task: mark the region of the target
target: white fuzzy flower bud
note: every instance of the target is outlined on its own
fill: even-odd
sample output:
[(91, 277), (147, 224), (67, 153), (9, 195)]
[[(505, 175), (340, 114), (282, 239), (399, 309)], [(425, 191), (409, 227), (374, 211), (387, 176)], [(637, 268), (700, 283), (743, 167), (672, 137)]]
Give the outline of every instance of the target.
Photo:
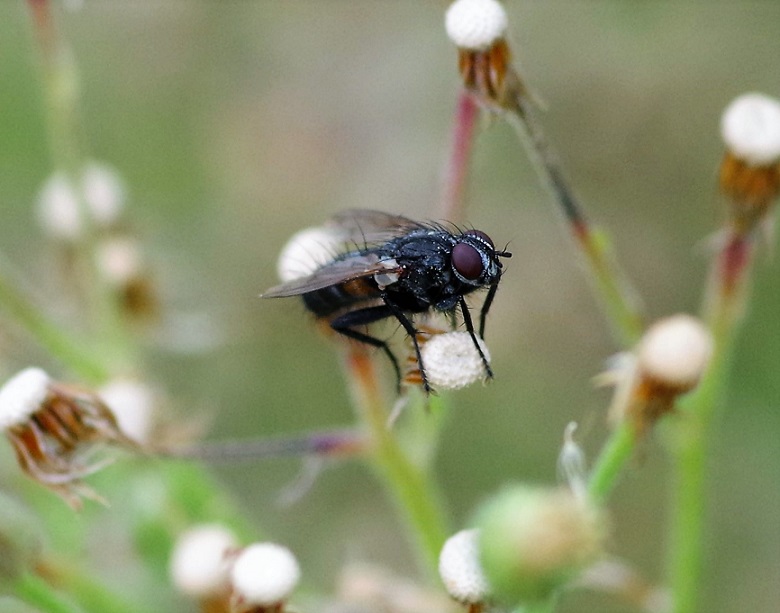
[(333, 258), (343, 248), (343, 242), (336, 232), (320, 227), (313, 227), (302, 230), (291, 237), (280, 253), (277, 264), (277, 272), (281, 281), (285, 283), (308, 275), (324, 264), (330, 262)]
[(97, 262), (106, 279), (113, 284), (121, 286), (139, 277), (142, 270), (142, 257), (138, 242), (134, 239), (126, 237), (114, 237), (104, 241), (98, 246), (97, 255)]
[[(433, 388), (442, 389), (460, 389), (486, 377), (485, 366), (473, 342), (471, 335), (467, 332), (449, 332), (434, 335), (421, 346), (421, 354), (428, 382)], [(483, 340), (478, 338), (479, 345), (488, 363), (490, 362), (490, 355), (488, 349)]]
[(721, 133), (726, 146), (735, 157), (752, 166), (768, 166), (780, 162), (780, 101), (760, 93), (747, 93), (733, 100), (724, 111), (721, 120)]
[(111, 381), (98, 390), (98, 394), (114, 415), (122, 432), (135, 441), (142, 442), (148, 441), (152, 425), (152, 420), (154, 405), (154, 395), (149, 387), (141, 382), (130, 379), (116, 379)]
[(246, 547), (236, 558), (231, 571), (230, 577), (234, 595), (242, 604), (254, 606), (273, 606), (288, 599), (300, 579), (300, 568), (294, 555), (285, 547), (271, 543), (258, 543)]
[(57, 239), (67, 241), (76, 241), (84, 230), (79, 209), (78, 194), (64, 173), (55, 173), (46, 181), (39, 195), (37, 209), (39, 221), (44, 231), (50, 236)]
[[(92, 162), (83, 168), (80, 176), (71, 181), (65, 173), (59, 172), (53, 174), (44, 184), (38, 197), (38, 218), (43, 229), (50, 237), (69, 242), (74, 242), (81, 238), (85, 225), (82, 215), (87, 214), (91, 222), (100, 227), (109, 227), (117, 222), (122, 212), (125, 198), (125, 188), (117, 173), (108, 166)], [(83, 211), (79, 202), (82, 197), (85, 205)]]
[(672, 389), (680, 393), (690, 390), (696, 385), (707, 367), (712, 351), (713, 342), (710, 332), (699, 320), (689, 315), (680, 314), (659, 321), (649, 328), (640, 342), (637, 351), (637, 366), (641, 376), (648, 378), (658, 385)]
[(489, 586), (482, 570), (479, 560), (479, 530), (472, 529), (460, 531), (446, 541), (441, 551), (439, 561), (439, 574), (449, 595), (456, 601), (466, 604), (475, 604), (484, 603), (489, 595)]
[(461, 49), (474, 50), (483, 50), (488, 48), (495, 42), (504, 36), (508, 23), (507, 13), (501, 3), (496, 0), (457, 0), (449, 6), (445, 16), (445, 26), (448, 37)]
[(41, 408), (49, 393), (49, 385), (51, 380), (47, 373), (39, 368), (31, 367), (21, 371), (6, 382), (0, 390), (0, 427), (4, 430), (26, 421), (32, 413)]
[(110, 226), (117, 222), (123, 210), (126, 190), (124, 184), (116, 171), (108, 165), (92, 162), (85, 167), (82, 176), (82, 187), (85, 201), (96, 223), (104, 227)]
[(230, 551), (236, 548), (236, 539), (231, 531), (219, 525), (202, 525), (186, 532), (180, 536), (174, 548), (169, 567), (172, 582), (177, 589), (188, 596), (199, 598), (213, 596), (227, 591), (230, 571)]

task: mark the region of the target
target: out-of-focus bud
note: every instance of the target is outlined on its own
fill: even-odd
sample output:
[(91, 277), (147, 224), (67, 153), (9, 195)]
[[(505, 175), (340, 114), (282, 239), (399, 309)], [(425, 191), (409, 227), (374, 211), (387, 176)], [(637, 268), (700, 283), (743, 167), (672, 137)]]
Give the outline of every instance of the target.
[(139, 318), (152, 316), (157, 313), (158, 302), (150, 274), (144, 261), (143, 253), (139, 243), (135, 238), (124, 235), (108, 237), (98, 245), (96, 256), (98, 265), (105, 279), (114, 289), (118, 296), (120, 302), (127, 314)]
[(605, 522), (599, 510), (586, 499), (577, 498), (567, 489), (554, 489), (517, 485), (506, 489), (484, 505), (477, 518), (481, 532), (480, 545), (482, 567), (498, 601), (513, 606), (547, 598), (571, 580), (589, 564), (600, 555), (605, 534)]
[(155, 396), (149, 386), (137, 380), (126, 378), (119, 378), (108, 382), (97, 391), (99, 396), (114, 415), (121, 430), (130, 438), (142, 444), (148, 443), (153, 426), (155, 402)]
[(226, 610), (230, 591), (229, 576), (234, 554), (238, 546), (236, 537), (230, 530), (220, 525), (209, 524), (197, 526), (183, 533), (177, 541), (170, 560), (169, 571), (173, 585), (182, 593), (201, 602), (206, 610), (219, 610), (218, 605), (222, 604), (222, 610)]
[(280, 280), (285, 283), (299, 278), (308, 276), (324, 264), (330, 262), (336, 254), (343, 250), (344, 240), (339, 233), (326, 227), (312, 227), (300, 231), (291, 237), (281, 251), (277, 263), (277, 272)]
[(472, 529), (458, 532), (446, 541), (441, 551), (439, 559), (439, 573), (443, 583), (449, 595), (458, 602), (469, 605), (484, 605), (489, 601), (490, 589), (482, 568), (479, 558), (479, 530)]
[(720, 172), (720, 189), (730, 201), (732, 226), (737, 233), (744, 234), (753, 229), (765, 216), (780, 193), (780, 101), (760, 93), (749, 93), (740, 96), (730, 103), (723, 113), (721, 120), (721, 133), (726, 149)]
[(300, 568), (294, 555), (285, 547), (271, 543), (257, 543), (244, 548), (236, 557), (229, 576), (232, 589), (232, 610), (236, 613), (263, 613), (267, 612), (281, 613), (284, 609), (284, 605), (297, 585), (300, 578)]
[(617, 421), (628, 419), (632, 420), (641, 434), (662, 416), (672, 411), (677, 397), (694, 389), (706, 370), (713, 350), (713, 341), (709, 331), (699, 319), (683, 314), (679, 314), (659, 321), (649, 328), (640, 341), (633, 354), (624, 354), (616, 363), (612, 372), (601, 380), (616, 385), (615, 395), (610, 412), (610, 419)]
[(140, 446), (121, 431), (113, 414), (97, 395), (92, 392), (54, 381), (40, 368), (27, 368), (11, 378), (0, 390), (0, 425), (14, 449), (19, 465), (28, 476), (56, 492), (75, 509), (81, 508), (81, 496), (102, 501), (98, 495), (83, 483), (82, 479), (110, 463), (110, 459), (85, 463), (89, 451), (102, 444), (116, 444), (132, 450), (138, 450)]
[(87, 226), (92, 225), (101, 229), (110, 229), (117, 225), (123, 212), (125, 199), (125, 189), (123, 183), (116, 172), (107, 165), (92, 162), (85, 166), (79, 178), (72, 179), (62, 172), (56, 172), (48, 179), (42, 188), (38, 199), (38, 216), (41, 227), (49, 237), (71, 244), (81, 239)]

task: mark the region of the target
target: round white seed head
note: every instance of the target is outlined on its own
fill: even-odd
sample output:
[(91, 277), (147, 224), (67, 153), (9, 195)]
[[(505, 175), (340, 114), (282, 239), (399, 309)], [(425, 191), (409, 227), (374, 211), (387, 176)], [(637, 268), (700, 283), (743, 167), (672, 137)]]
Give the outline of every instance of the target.
[(231, 571), (230, 577), (235, 596), (243, 603), (255, 606), (270, 606), (278, 604), (288, 599), (300, 579), (300, 568), (294, 555), (285, 547), (271, 543), (257, 543), (244, 548), (236, 558)]
[(209, 524), (192, 528), (180, 536), (174, 548), (170, 562), (169, 569), (172, 582), (179, 591), (191, 597), (198, 598), (206, 597), (226, 592), (228, 588), (231, 563), (229, 553), (237, 547), (235, 535), (229, 530), (219, 525)]
[(712, 351), (713, 341), (709, 331), (699, 320), (689, 315), (680, 314), (659, 321), (649, 328), (640, 342), (637, 351), (637, 367), (642, 376), (648, 377), (659, 384), (684, 392), (692, 389), (698, 382), (707, 367)]
[(489, 598), (489, 586), (483, 572), (479, 559), (479, 530), (472, 529), (460, 531), (446, 541), (441, 551), (439, 559), (439, 574), (449, 595), (456, 601), (466, 604), (476, 604), (483, 603)]
[(21, 371), (6, 382), (0, 390), (0, 428), (4, 430), (27, 420), (31, 414), (40, 409), (48, 394), (51, 380), (47, 373), (39, 368), (31, 367)]
[(110, 226), (117, 222), (122, 212), (125, 201), (125, 187), (117, 172), (108, 165), (92, 162), (85, 167), (82, 176), (82, 187), (85, 200), (96, 223), (102, 226)]
[[(440, 389), (460, 389), (482, 379), (486, 376), (485, 366), (468, 332), (449, 332), (441, 334), (435, 334), (421, 346), (422, 359), (428, 381), (432, 387)], [(490, 363), (490, 354), (483, 340), (478, 338), (478, 342), (486, 360)]]
[(508, 23), (507, 13), (501, 3), (496, 0), (457, 0), (449, 6), (445, 16), (445, 26), (448, 37), (461, 49), (474, 50), (481, 50), (489, 48), (493, 43), (504, 36)]
[(726, 145), (734, 156), (751, 166), (765, 166), (780, 162), (780, 101), (760, 93), (747, 93), (733, 100), (724, 111), (721, 120), (721, 134)]
[(300, 231), (292, 236), (282, 250), (277, 262), (277, 270), (280, 280), (285, 283), (309, 275), (321, 266), (331, 261), (335, 255), (342, 250), (343, 242), (337, 233), (321, 227), (312, 227)]
[(55, 239), (66, 241), (75, 241), (82, 235), (83, 225), (79, 208), (78, 194), (64, 173), (54, 173), (46, 182), (39, 193), (37, 210), (39, 223), (46, 234)]
[(99, 246), (97, 252), (98, 265), (108, 281), (116, 285), (123, 285), (137, 278), (141, 274), (142, 266), (142, 257), (138, 242), (134, 239), (127, 237), (115, 237), (103, 241)]
[(152, 390), (146, 385), (138, 381), (130, 379), (116, 379), (111, 381), (98, 390), (98, 395), (113, 413), (122, 432), (133, 440), (140, 442), (147, 442), (151, 431), (153, 411), (155, 402)]

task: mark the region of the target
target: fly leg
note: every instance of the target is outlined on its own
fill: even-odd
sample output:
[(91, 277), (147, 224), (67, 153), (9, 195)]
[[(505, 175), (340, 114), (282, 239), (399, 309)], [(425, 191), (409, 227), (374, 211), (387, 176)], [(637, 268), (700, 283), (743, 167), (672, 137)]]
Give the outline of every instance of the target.
[(495, 284), (491, 285), (487, 295), (483, 303), (480, 313), (480, 317), (479, 336), (484, 339), (484, 331), (486, 318), (489, 310), (497, 291), (498, 285), (496, 282)]
[(432, 390), (429, 384), (422, 358), (419, 343), (417, 337), (417, 331), (410, 319), (405, 315), (403, 311), (394, 304), (387, 300), (387, 296), (382, 295), (386, 306), (392, 315), (396, 318), (412, 341), (414, 348), (420, 371), (423, 387), (426, 394), (430, 394)]
[(367, 307), (342, 314), (330, 322), (331, 328), (338, 333), (356, 341), (381, 349), (389, 359), (394, 369), (399, 387), (401, 383), (401, 371), (397, 360), (386, 342), (373, 336), (354, 329), (355, 326), (366, 325), (396, 315), (387, 305), (378, 305), (380, 306)]
[[(462, 297), (459, 302), (463, 316), (465, 326), (479, 354), (485, 368), (487, 378), (492, 379), (493, 377), (493, 372), (478, 342), (475, 332), (471, 316), (465, 301)], [(483, 307), (481, 315), (481, 328), (484, 328), (484, 322), (485, 308)], [(488, 299), (492, 301), (492, 297), (495, 293), (494, 288), (498, 286), (492, 286), (491, 291), (493, 293), (488, 295)], [(489, 307), (489, 304), (486, 299), (486, 303)], [(482, 336), (481, 330), (479, 335)]]

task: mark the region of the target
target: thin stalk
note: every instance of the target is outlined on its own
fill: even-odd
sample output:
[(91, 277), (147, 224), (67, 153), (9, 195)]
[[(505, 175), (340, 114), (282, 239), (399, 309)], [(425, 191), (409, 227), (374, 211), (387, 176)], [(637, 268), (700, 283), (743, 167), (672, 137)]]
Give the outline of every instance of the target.
[(636, 427), (627, 420), (620, 423), (612, 433), (602, 449), (595, 463), (587, 484), (588, 493), (595, 503), (601, 504), (605, 502), (617, 482), (622, 470), (633, 455), (636, 443)]
[(109, 611), (113, 613), (141, 613), (142, 609), (138, 605), (129, 605), (125, 599), (120, 597), (98, 581), (88, 573), (71, 564), (61, 564), (54, 565), (46, 564), (44, 570), (51, 578), (54, 583), (61, 584), (78, 603), (85, 613), (105, 613)]
[(293, 436), (229, 441), (213, 441), (157, 450), (157, 454), (172, 458), (187, 459), (196, 459), (211, 462), (225, 462), (248, 461), (272, 458), (308, 455), (334, 458), (339, 457), (364, 455), (368, 448), (368, 442), (363, 434), (354, 430), (347, 429), (338, 431), (306, 433)]
[(465, 194), (468, 175), (468, 170), (476, 123), (479, 113), (478, 105), (471, 94), (464, 89), (459, 93), (453, 126), (453, 142), (449, 160), (445, 172), (443, 184), (443, 192), (439, 207), (440, 218), (455, 223), (460, 223), (464, 221), (465, 213)]
[(510, 121), (527, 148), (537, 171), (562, 211), (578, 249), (586, 262), (593, 286), (618, 342), (624, 347), (631, 347), (639, 340), (643, 330), (643, 319), (640, 312), (638, 296), (617, 264), (609, 239), (604, 232), (589, 221), (583, 207), (566, 180), (557, 156), (545, 137), (541, 124), (536, 117), (532, 103), (523, 92), (517, 94), (516, 104), (511, 107)]
[(43, 613), (85, 613), (83, 609), (65, 598), (57, 592), (45, 581), (36, 575), (24, 573), (10, 584), (10, 590), (16, 598)]
[(104, 346), (105, 355), (124, 367), (131, 361), (129, 355), (132, 344), (127, 341), (128, 333), (123, 323), (118, 301), (113, 290), (97, 267), (95, 228), (83, 194), (82, 179), (86, 156), (82, 140), (82, 130), (79, 119), (79, 92), (80, 86), (75, 58), (67, 43), (58, 31), (51, 0), (27, 0), (31, 15), (34, 33), (39, 52), (43, 91), (53, 168), (64, 175), (78, 202), (81, 222), (85, 229), (83, 238), (78, 245), (78, 271), (84, 274), (86, 298), (95, 323), (96, 335)]
[(110, 375), (103, 360), (95, 358), (88, 343), (70, 336), (54, 323), (45, 317), (41, 312), (22, 292), (11, 280), (11, 275), (7, 273), (0, 258), (0, 310), (4, 310), (14, 321), (28, 332), (39, 345), (88, 383), (97, 384), (104, 382)]
[(386, 406), (379, 385), (373, 360), (364, 348), (353, 344), (349, 348), (346, 358), (346, 372), (358, 416), (368, 431), (372, 444), (371, 460), (388, 492), (408, 526), (414, 540), (422, 567), (432, 576), (436, 573), (439, 553), (449, 533), (438, 490), (426, 471), (421, 470), (410, 461), (388, 427)]
[(714, 351), (709, 369), (695, 391), (680, 403), (680, 419), (674, 424), (675, 430), (669, 433), (674, 465), (673, 491), (674, 501), (670, 540), (669, 576), (673, 595), (675, 613), (694, 613), (698, 606), (704, 562), (704, 523), (706, 507), (707, 481), (706, 476), (708, 447), (718, 407), (724, 396), (737, 332), (744, 313), (753, 256), (753, 238), (734, 234), (715, 259), (704, 306), (705, 316), (714, 338)]

